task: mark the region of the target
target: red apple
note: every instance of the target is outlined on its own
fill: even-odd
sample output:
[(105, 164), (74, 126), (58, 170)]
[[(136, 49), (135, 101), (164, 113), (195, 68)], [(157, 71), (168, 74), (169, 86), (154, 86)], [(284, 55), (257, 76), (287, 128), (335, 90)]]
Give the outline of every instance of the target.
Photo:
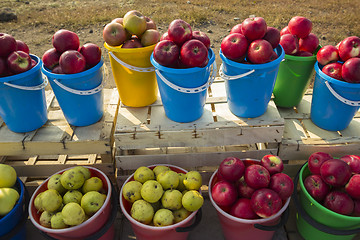
[(29, 68), (32, 68), (36, 66), (37, 65), (37, 61), (33, 59), (31, 59), (31, 67)]
[(270, 217), (276, 214), (282, 207), (282, 200), (279, 195), (279, 194), (272, 190), (267, 188), (263, 188), (255, 191), (251, 198), (251, 205), (253, 210), (259, 217), (266, 218)]
[(235, 24), (237, 25), (233, 26), (230, 32), (230, 34), (234, 33), (238, 33), (243, 34), (241, 29), (242, 23), (238, 24)]
[(141, 42), (142, 46), (146, 47), (147, 46), (153, 45), (159, 42), (160, 36), (160, 32), (158, 30), (154, 29), (147, 29), (143, 34), (141, 37)]
[(321, 165), (320, 170), (320, 174), (324, 181), (328, 184), (335, 187), (340, 187), (345, 185), (349, 180), (352, 174), (350, 166), (345, 162), (339, 159), (331, 159), (326, 161)]
[(145, 17), (146, 23), (146, 27), (147, 31), (149, 29), (153, 29), (157, 30), (157, 27), (155, 23), (150, 17), (146, 16)]
[(185, 42), (182, 46), (180, 50), (180, 58), (181, 62), (185, 64), (188, 67), (205, 67), (208, 60), (208, 50), (204, 44), (200, 41), (195, 39), (191, 39), (191, 40)]
[(170, 40), (171, 40), (177, 44), (180, 47), (187, 41), (191, 39), (192, 39), (192, 29), (190, 25), (188, 23), (181, 19), (174, 19), (170, 24), (168, 28), (168, 33)]
[(252, 17), (245, 19), (242, 23), (241, 30), (243, 34), (249, 41), (253, 41), (258, 39), (262, 39), (265, 35), (267, 30), (267, 25), (265, 20), (261, 17)]
[(160, 37), (160, 41), (167, 40), (171, 40), (168, 35), (168, 32), (166, 32)]
[(273, 174), (282, 172), (284, 168), (283, 163), (283, 162), (280, 157), (273, 155), (269, 154), (262, 157), (261, 161), (261, 165), (267, 169), (269, 171), (270, 175), (274, 175)]
[(245, 169), (245, 180), (247, 184), (251, 187), (255, 189), (265, 188), (268, 187), (268, 186), (270, 182), (270, 174), (266, 168), (258, 164), (253, 165), (249, 166)]
[(64, 73), (61, 68), (60, 65), (57, 65), (57, 66), (53, 68), (51, 72), (55, 74), (64, 74)]
[(17, 47), (16, 50), (18, 51), (22, 51), (27, 53), (28, 54), (30, 53), (29, 48), (26, 43), (20, 40), (16, 40)]
[(294, 188), (294, 184), (292, 180), (287, 174), (283, 173), (280, 172), (273, 175), (270, 178), (269, 188), (277, 192), (282, 200), (286, 200), (292, 195)]
[(265, 36), (262, 38), (265, 40), (267, 40), (272, 46), (274, 50), (279, 44), (280, 42), (280, 32), (277, 28), (271, 27), (267, 27), (267, 30)]
[(271, 45), (268, 41), (262, 39), (258, 39), (251, 42), (248, 49), (247, 53), (247, 57), (250, 62), (253, 63), (257, 64), (261, 64), (269, 62), (273, 54), (273, 49)]
[(351, 83), (360, 83), (360, 58), (354, 58), (356, 57), (346, 60), (342, 67), (342, 76), (345, 81)]
[(299, 50), (309, 52), (313, 54), (319, 45), (319, 40), (317, 36), (315, 34), (311, 33), (307, 36), (307, 37), (299, 39)]
[(310, 33), (312, 29), (312, 22), (308, 19), (304, 17), (300, 16), (295, 16), (290, 20), (288, 24), (289, 30), (291, 33), (291, 34), (295, 35), (299, 38), (306, 38)]
[(350, 36), (341, 41), (341, 42), (339, 45), (339, 55), (342, 61), (344, 61), (344, 62), (349, 59), (355, 57), (360, 57), (360, 38), (356, 36)]
[(342, 64), (338, 62), (333, 62), (335, 63), (329, 63), (322, 68), (322, 72), (329, 76), (338, 80), (342, 80)]
[(351, 169), (353, 174), (360, 174), (360, 156), (356, 155), (345, 155), (340, 158), (340, 159), (344, 161), (349, 165)]
[(255, 219), (259, 218), (258, 216), (253, 210), (251, 206), (251, 200), (247, 198), (240, 198), (233, 204), (230, 210), (230, 214), (233, 216), (240, 218), (247, 219)]
[(125, 41), (121, 47), (122, 48), (141, 48), (143, 47), (140, 41), (137, 37), (133, 37)]
[(334, 190), (335, 191), (332, 191), (325, 197), (324, 202), (324, 206), (329, 209), (337, 213), (345, 215), (351, 215), (354, 209), (354, 202), (348, 194), (343, 192)]
[(235, 157), (227, 157), (220, 163), (219, 167), (219, 171), (221, 175), (224, 179), (228, 181), (233, 182), (237, 181), (244, 175), (245, 167), (244, 163), (239, 159)]
[(226, 181), (221, 181), (217, 183), (212, 187), (211, 191), (211, 195), (216, 204), (220, 206), (231, 206), (237, 199), (238, 194), (237, 193), (235, 186), (231, 183)]
[(170, 66), (174, 65), (177, 61), (179, 57), (180, 53), (180, 49), (179, 48), (173, 41), (169, 40), (163, 40), (156, 44), (155, 48), (154, 49), (153, 56), (156, 62), (164, 66)]
[(319, 175), (314, 174), (307, 176), (304, 181), (304, 185), (307, 191), (316, 201), (321, 202), (323, 201), (325, 197), (330, 191), (330, 186), (322, 180), (321, 176)]
[(299, 48), (299, 42), (298, 38), (294, 35), (290, 34), (285, 34), (281, 36), (280, 41), (280, 45), (283, 47), (285, 54), (290, 55), (294, 55), (298, 52)]
[(90, 68), (96, 65), (100, 62), (101, 58), (101, 50), (99, 46), (93, 43), (87, 43), (80, 47), (79, 51), (85, 58), (87, 67)]
[(122, 26), (123, 24), (123, 18), (116, 18), (111, 21), (114, 22), (121, 24)]
[(271, 57), (270, 56), (270, 61), (272, 61), (278, 58), (278, 56), (274, 50)]
[(221, 50), (225, 57), (229, 58), (231, 60), (235, 60), (239, 59), (244, 58), (247, 52), (248, 46), (248, 41), (245, 36), (239, 33), (233, 33), (228, 35), (222, 40), (221, 45)]
[(284, 27), (280, 32), (280, 34), (281, 36), (287, 34), (291, 34), (289, 30), (288, 26)]
[(68, 50), (61, 54), (59, 61), (59, 64), (64, 74), (72, 74), (81, 72), (85, 70), (86, 65), (86, 61), (84, 56), (79, 52), (75, 50)]
[(21, 73), (26, 71), (30, 69), (31, 67), (31, 57), (26, 53), (22, 51), (13, 51), (7, 58), (7, 65), (10, 71), (14, 73)]
[(354, 203), (354, 207), (353, 216), (360, 217), (360, 200), (354, 199), (353, 198)]
[(353, 175), (345, 186), (345, 189), (346, 191), (352, 198), (360, 200), (360, 174), (357, 174)]
[(210, 49), (210, 39), (204, 32), (198, 31), (193, 31), (192, 34), (192, 38), (195, 39), (196, 39), (202, 42), (207, 48), (208, 49)]
[(55, 48), (50, 48), (52, 49), (49, 49), (43, 54), (42, 59), (43, 63), (45, 67), (51, 70), (52, 69), (59, 64), (59, 60), (61, 55)]
[(115, 21), (109, 23), (104, 27), (103, 32), (103, 38), (106, 43), (111, 46), (118, 46), (124, 43), (128, 38), (128, 37), (127, 33), (124, 27), (119, 23)]
[(306, 57), (313, 56), (313, 54), (309, 52), (300, 50), (296, 53), (296, 56)]
[(78, 50), (80, 43), (79, 38), (77, 34), (71, 31), (63, 29), (61, 29), (54, 34), (52, 38), (52, 43), (54, 47), (58, 52), (62, 53), (68, 50)]
[(250, 199), (252, 195), (255, 191), (256, 190), (248, 185), (247, 184), (243, 176), (238, 182), (238, 192), (240, 197), (244, 198), (248, 198)]
[(311, 173), (316, 174), (320, 174), (320, 168), (323, 163), (328, 160), (332, 159), (332, 157), (330, 154), (323, 152), (315, 152), (311, 154), (308, 159), (308, 167)]
[(0, 57), (5, 57), (5, 58), (10, 54), (15, 51), (17, 46), (16, 41), (14, 37), (8, 34), (4, 33), (0, 33), (0, 47), (1, 45), (0, 52)]
[(6, 61), (2, 58), (0, 58), (0, 76), (2, 76), (4, 74), (7, 67), (6, 65)]
[(325, 45), (327, 46), (323, 46), (317, 53), (317, 60), (321, 65), (325, 65), (331, 62), (336, 62), (339, 60), (339, 56), (338, 49), (335, 47), (331, 45)]

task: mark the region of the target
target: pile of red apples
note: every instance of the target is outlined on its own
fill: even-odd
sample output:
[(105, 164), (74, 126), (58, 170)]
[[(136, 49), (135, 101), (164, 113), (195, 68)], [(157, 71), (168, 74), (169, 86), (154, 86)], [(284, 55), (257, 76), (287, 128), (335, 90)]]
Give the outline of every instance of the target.
[(156, 62), (163, 66), (173, 68), (205, 67), (208, 63), (208, 52), (210, 48), (210, 39), (204, 32), (198, 31), (193, 31), (189, 23), (181, 19), (175, 19), (170, 23), (166, 32), (161, 36), (160, 41), (154, 48), (153, 56)]
[(356, 155), (345, 155), (338, 159), (325, 152), (313, 152), (308, 159), (308, 167), (311, 173), (310, 175), (305, 178), (304, 185), (308, 193), (318, 202), (327, 208), (337, 213), (350, 216), (355, 216), (360, 217), (360, 157)]
[(87, 43), (81, 46), (79, 38), (77, 34), (71, 31), (65, 29), (61, 29), (55, 33), (52, 37), (52, 42), (53, 48), (48, 49), (43, 55), (42, 58), (43, 63), (46, 68), (53, 73), (58, 74), (73, 74), (82, 72), (93, 67), (99, 63), (101, 59), (101, 49), (96, 44), (92, 43)]
[(284, 167), (283, 162), (278, 156), (272, 155), (265, 155), (260, 161), (247, 159), (241, 160), (235, 157), (229, 157), (223, 160), (219, 166), (214, 182), (212, 183), (211, 196), (215, 203), (226, 212), (235, 217), (246, 219), (252, 219), (267, 218), (276, 215), (284, 205), (293, 192), (294, 188), (294, 184), (291, 178), (286, 174), (282, 172)]
[(30, 57), (29, 52), (29, 48), (26, 43), (20, 40), (14, 38), (12, 35), (4, 33), (0, 33), (0, 77), (5, 77), (10, 76), (21, 73), (27, 71), (36, 65), (38, 63)]
[(223, 39), (221, 43), (221, 50), (224, 56), (229, 59), (240, 63), (263, 64), (277, 59), (278, 57), (274, 50), (280, 44), (280, 31), (273, 27), (268, 27), (266, 21), (261, 17), (248, 17), (243, 22), (232, 27), (230, 34)]
[(323, 47), (318, 51), (317, 56), (317, 60), (322, 66), (322, 72), (331, 77), (338, 80), (347, 82), (352, 83), (360, 83), (360, 38), (356, 36), (351, 36), (344, 39), (335, 46), (331, 45), (327, 45)]

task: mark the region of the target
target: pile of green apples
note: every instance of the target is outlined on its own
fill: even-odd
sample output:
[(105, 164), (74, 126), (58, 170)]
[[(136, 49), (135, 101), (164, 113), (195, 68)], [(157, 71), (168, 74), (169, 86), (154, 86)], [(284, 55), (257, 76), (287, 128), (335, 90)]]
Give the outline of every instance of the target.
[(17, 178), (17, 174), (14, 168), (13, 167), (6, 164), (0, 164), (0, 219), (5, 216), (13, 209), (19, 198), (19, 194), (17, 190), (15, 188), (14, 189)]
[(190, 171), (186, 173), (177, 172), (173, 170), (168, 166), (164, 165), (158, 165), (152, 168), (144, 166), (140, 167), (134, 172), (133, 179), (125, 183), (122, 190), (122, 197), (132, 204), (130, 212), (131, 217), (141, 223), (158, 227), (168, 226), (180, 222), (185, 219), (193, 212), (201, 208), (203, 204), (204, 200), (199, 190), (202, 185), (202, 178), (199, 172), (195, 171)]
[(61, 175), (60, 173), (52, 175), (47, 182), (47, 190), (40, 193), (35, 197), (34, 202), (35, 207), (41, 215), (39, 220), (41, 225), (48, 228), (57, 229), (62, 229), (81, 224), (97, 212), (103, 205), (106, 199), (106, 192), (103, 187), (103, 183), (101, 179), (95, 176), (92, 177), (89, 169), (83, 166), (78, 166), (65, 170)]

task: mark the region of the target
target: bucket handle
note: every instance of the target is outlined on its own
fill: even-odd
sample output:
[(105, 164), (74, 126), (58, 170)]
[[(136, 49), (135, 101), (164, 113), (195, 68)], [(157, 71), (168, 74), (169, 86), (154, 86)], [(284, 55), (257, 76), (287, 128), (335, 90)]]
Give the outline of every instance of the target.
[(44, 89), (47, 85), (48, 83), (48, 79), (45, 77), (43, 77), (43, 82), (40, 84), (36, 86), (23, 86), (12, 84), (7, 82), (3, 82), (3, 84), (8, 86), (11, 87), (18, 89), (25, 90), (29, 90), (31, 91), (36, 90), (40, 90)]
[(197, 212), (195, 216), (195, 220), (194, 223), (189, 226), (185, 227), (178, 227), (174, 230), (177, 232), (189, 232), (193, 230), (197, 226), (198, 226), (201, 221), (202, 217), (202, 209), (200, 208)]
[(149, 67), (145, 68), (137, 67), (131, 65), (124, 62), (118, 58), (117, 58), (113, 52), (109, 52), (109, 53), (113, 59), (117, 61), (118, 63), (131, 70), (139, 72), (152, 72), (156, 69), (153, 67)]
[(30, 200), (30, 196), (28, 191), (26, 187), (24, 185), (24, 211), (22, 217), (15, 227), (9, 232), (7, 234), (0, 236), (0, 240), (6, 240), (11, 239), (23, 228), (26, 223), (28, 219), (28, 209)]
[[(310, 224), (310, 225), (323, 232), (334, 235), (351, 235), (355, 234), (360, 233), (360, 228), (354, 229), (345, 230), (341, 230), (335, 229), (321, 223), (320, 223), (311, 217), (301, 206), (299, 197), (297, 193), (295, 189), (292, 196), (294, 200), (295, 207), (297, 211), (304, 220)], [(296, 190), (296, 188), (298, 184), (299, 176), (301, 170), (305, 165), (306, 163), (302, 165), (302, 166), (297, 173), (294, 179), (294, 184)]]
[(360, 106), (360, 101), (352, 101), (345, 98), (340, 95), (331, 87), (329, 82), (327, 81), (325, 81), (325, 84), (329, 90), (333, 95), (335, 97), (340, 101), (350, 106)]
[(215, 60), (212, 64), (212, 70), (210, 78), (209, 76), (209, 81), (206, 82), (206, 83), (199, 87), (193, 88), (186, 88), (178, 86), (174, 84), (169, 81), (162, 75), (158, 69), (155, 70), (156, 73), (160, 78), (163, 82), (173, 89), (180, 92), (187, 93), (197, 93), (201, 92), (205, 90), (212, 84), (215, 79), (216, 75), (216, 70), (217, 68)]
[(280, 228), (284, 226), (286, 223), (289, 217), (289, 207), (287, 207), (283, 214), (282, 213), (281, 219), (279, 223), (275, 225), (269, 226), (258, 224), (254, 224), (254, 227), (261, 230), (266, 231), (275, 231)]
[(223, 71), (223, 65), (222, 63), (219, 70), (219, 74), (222, 79), (227, 80), (237, 80), (237, 79), (245, 77), (255, 72), (255, 69), (253, 69), (245, 73), (238, 75), (232, 76), (226, 75)]
[[(117, 216), (118, 208), (118, 197), (112, 182), (110, 182), (110, 184), (112, 188), (112, 195), (111, 193), (112, 203), (113, 209), (111, 209), (111, 214), (108, 220), (99, 231), (89, 237), (85, 238), (82, 239), (85, 240), (97, 240), (101, 238), (110, 228), (113, 224), (114, 223)], [(47, 239), (54, 240), (59, 240), (56, 238), (54, 238), (48, 235), (47, 233), (40, 230), (39, 230), (42, 235)]]

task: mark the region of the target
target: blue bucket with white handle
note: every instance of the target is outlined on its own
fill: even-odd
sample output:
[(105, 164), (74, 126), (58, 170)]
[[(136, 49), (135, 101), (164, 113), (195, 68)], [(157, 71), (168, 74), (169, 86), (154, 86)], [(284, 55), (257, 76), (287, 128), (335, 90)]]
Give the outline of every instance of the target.
[(37, 63), (34, 67), (27, 71), (22, 73), (6, 77), (0, 77), (0, 116), (11, 131), (19, 133), (29, 132), (37, 129), (47, 122), (47, 110), (45, 94), (45, 88), (48, 83), (46, 79), (43, 79), (40, 68), (42, 63), (39, 57), (30, 54), (31, 58), (35, 60)]
[(103, 59), (97, 65), (83, 72), (72, 74), (57, 74), (53, 73), (43, 65), (42, 70), (43, 74), (47, 77), (53, 90), (60, 107), (62, 110), (67, 121), (71, 125), (80, 127), (83, 126), (87, 126), (96, 123), (102, 118), (104, 110), (103, 105), (103, 92), (102, 90), (105, 84), (102, 67), (103, 65)]
[(222, 64), (219, 70), (220, 77), (225, 80), (225, 86), (227, 97), (228, 106), (231, 112), (238, 117), (253, 118), (263, 115), (266, 112), (268, 104), (271, 98), (280, 64), (286, 54), (280, 44), (274, 51), (278, 54), (278, 58), (268, 63), (262, 64), (249, 64), (239, 63), (226, 58), (220, 49), (220, 56), (222, 60)]
[(322, 72), (322, 67), (317, 61), (314, 66), (316, 73), (314, 84), (310, 115), (312, 122), (321, 128), (330, 131), (341, 131), (348, 127), (348, 126), (359, 109), (360, 105), (360, 83), (350, 83), (338, 80), (331, 77)]
[(216, 75), (216, 68), (215, 55), (211, 48), (208, 53), (209, 62), (204, 68), (197, 67), (182, 69), (171, 68), (163, 66), (156, 62), (152, 53), (150, 60), (155, 68), (155, 70), (161, 98), (166, 116), (173, 121), (183, 123), (195, 121), (201, 117), (204, 111), (205, 101), (206, 103), (207, 90), (214, 80)]

